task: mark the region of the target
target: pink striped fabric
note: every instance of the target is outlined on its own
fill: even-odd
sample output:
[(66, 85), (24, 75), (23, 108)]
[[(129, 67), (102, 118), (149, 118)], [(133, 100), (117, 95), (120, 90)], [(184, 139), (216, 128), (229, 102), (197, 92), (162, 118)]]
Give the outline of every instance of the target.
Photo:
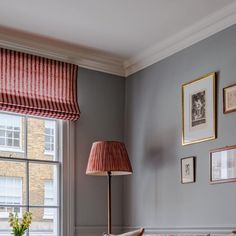
[(76, 85), (77, 74), (78, 66), (67, 63), (53, 60), (28, 54), (0, 48), (0, 110), (47, 117), (66, 120), (75, 120), (79, 119), (80, 113), (79, 107), (77, 102)]
[(91, 150), (87, 167), (86, 174), (91, 175), (107, 175), (107, 172), (110, 171), (112, 175), (123, 175), (132, 174), (132, 168), (129, 159), (127, 151), (124, 143), (116, 141), (101, 141), (93, 143)]

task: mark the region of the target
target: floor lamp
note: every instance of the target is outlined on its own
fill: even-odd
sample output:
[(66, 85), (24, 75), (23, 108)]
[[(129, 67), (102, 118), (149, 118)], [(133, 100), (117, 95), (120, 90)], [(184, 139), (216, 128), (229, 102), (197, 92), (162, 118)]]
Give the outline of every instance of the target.
[(111, 176), (116, 175), (127, 175), (132, 174), (132, 168), (129, 159), (127, 151), (124, 143), (116, 141), (100, 141), (93, 143), (90, 153), (86, 173), (88, 175), (107, 176), (108, 194), (108, 234), (111, 234), (112, 229), (111, 228)]

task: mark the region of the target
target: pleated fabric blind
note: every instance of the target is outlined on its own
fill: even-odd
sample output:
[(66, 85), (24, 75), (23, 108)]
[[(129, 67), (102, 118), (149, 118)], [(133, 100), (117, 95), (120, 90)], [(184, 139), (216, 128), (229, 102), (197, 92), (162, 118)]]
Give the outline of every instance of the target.
[(24, 53), (0, 48), (0, 110), (5, 111), (21, 113), (26, 114), (66, 120), (75, 120), (79, 119), (80, 113), (79, 106), (77, 100), (77, 76), (78, 66), (71, 64)]

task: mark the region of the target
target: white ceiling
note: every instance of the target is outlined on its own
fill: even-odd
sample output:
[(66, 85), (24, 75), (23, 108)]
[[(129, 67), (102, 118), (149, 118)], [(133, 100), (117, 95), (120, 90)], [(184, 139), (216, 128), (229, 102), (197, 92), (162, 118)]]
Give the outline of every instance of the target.
[(230, 5), (236, 3), (236, 0), (42, 0), (38, 1), (34, 0), (8, 0), (6, 1), (0, 1), (0, 25), (6, 27), (63, 41), (76, 45), (93, 49), (104, 52), (114, 57), (118, 60), (127, 62), (130, 58), (134, 58), (157, 44), (162, 44), (185, 30), (210, 17)]

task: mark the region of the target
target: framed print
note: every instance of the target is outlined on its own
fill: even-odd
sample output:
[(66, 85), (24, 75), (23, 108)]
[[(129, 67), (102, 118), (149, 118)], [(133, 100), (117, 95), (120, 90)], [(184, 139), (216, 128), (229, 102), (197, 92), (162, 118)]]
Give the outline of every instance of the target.
[(195, 182), (195, 157), (186, 157), (181, 159), (181, 183), (191, 183)]
[(227, 114), (225, 113), (235, 112), (236, 110), (236, 84), (232, 85), (223, 89), (223, 105), (224, 113)]
[(210, 151), (210, 182), (213, 183), (233, 182), (236, 181), (236, 145), (232, 146), (221, 148)]
[(216, 115), (215, 108), (216, 96), (215, 89), (216, 83), (215, 73), (211, 73), (204, 76), (186, 84), (182, 85), (182, 145), (186, 145), (200, 142), (217, 138), (216, 137)]

